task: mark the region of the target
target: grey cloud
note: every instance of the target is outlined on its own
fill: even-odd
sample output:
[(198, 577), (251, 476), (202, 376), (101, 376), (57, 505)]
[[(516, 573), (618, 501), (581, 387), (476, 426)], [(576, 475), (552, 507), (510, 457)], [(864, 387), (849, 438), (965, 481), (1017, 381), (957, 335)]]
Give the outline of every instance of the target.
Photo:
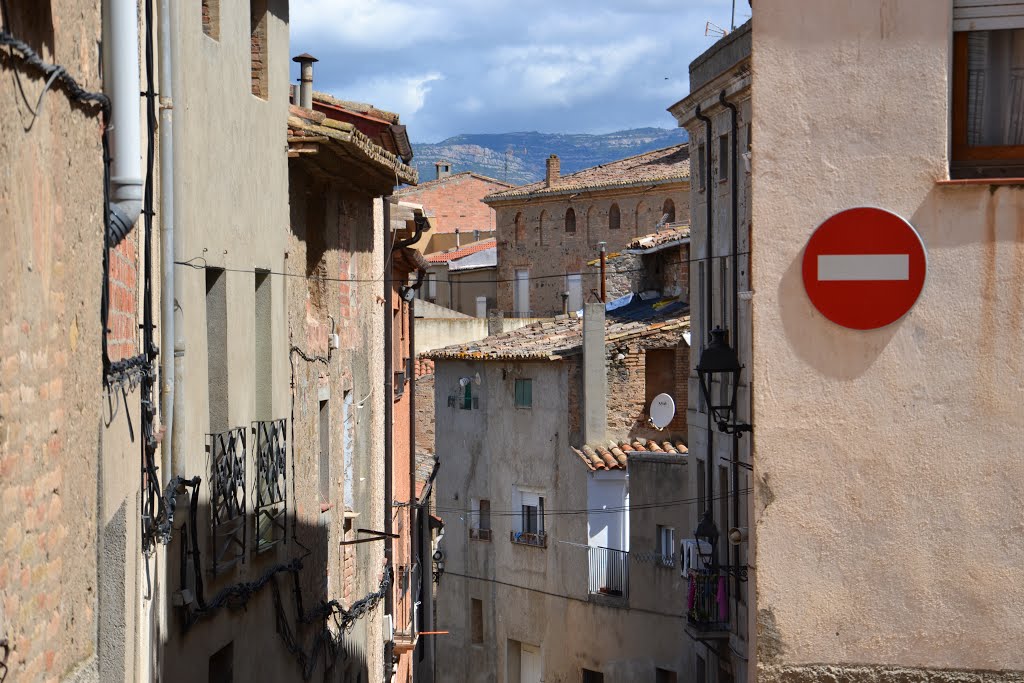
[[(728, 26), (731, 0), (520, 0), (407, 2), (395, 0), (367, 0), (354, 9), (350, 4), (326, 0), (292, 0), (292, 53), (307, 51), (317, 56), (316, 87), (341, 97), (365, 100), (400, 113), (414, 141), (436, 141), (455, 134), (528, 130), (548, 132), (601, 132), (650, 125), (669, 127), (675, 124), (664, 109), (687, 94), (687, 64), (714, 42), (703, 35), (706, 21)], [(745, 2), (736, 9), (750, 12)]]

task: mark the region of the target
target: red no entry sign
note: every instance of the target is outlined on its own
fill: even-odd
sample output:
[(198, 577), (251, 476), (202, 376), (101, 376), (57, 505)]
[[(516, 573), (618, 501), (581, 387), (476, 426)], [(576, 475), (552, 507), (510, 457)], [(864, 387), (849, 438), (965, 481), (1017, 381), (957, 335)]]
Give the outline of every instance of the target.
[(926, 276), (927, 262), (923, 243), (915, 229), (900, 216), (882, 209), (866, 207), (859, 207), (842, 211), (823, 222), (811, 236), (805, 249), (802, 266), (804, 284), (811, 302), (828, 319), (847, 328), (863, 330), (879, 328), (896, 321), (909, 311), (921, 293)]

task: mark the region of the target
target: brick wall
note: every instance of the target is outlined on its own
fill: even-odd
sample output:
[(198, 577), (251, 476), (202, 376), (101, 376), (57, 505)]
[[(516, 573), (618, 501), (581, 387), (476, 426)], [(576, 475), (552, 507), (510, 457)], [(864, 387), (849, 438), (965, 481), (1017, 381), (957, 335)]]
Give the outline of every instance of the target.
[(418, 188), (411, 188), (395, 193), (402, 200), (423, 205), (429, 214), (434, 217), (434, 233), (439, 234), (453, 233), (458, 228), (462, 234), (462, 244), (472, 241), (473, 230), (489, 231), (494, 229), (495, 221), (494, 210), (480, 201), (484, 196), (509, 188), (505, 184), (495, 181), (488, 181), (469, 174), (458, 174), (436, 182), (429, 182)]
[(204, 34), (214, 39), (219, 39), (220, 11), (220, 0), (202, 0), (202, 25)]
[[(504, 202), (496, 207), (498, 259), (498, 309), (513, 310), (513, 281), (516, 269), (530, 270), (530, 309), (541, 313), (562, 311), (562, 294), (567, 288), (565, 273), (582, 272), (583, 301), (594, 301), (593, 293), (600, 290), (598, 267), (587, 263), (599, 257), (599, 243), (604, 240), (609, 255), (621, 252), (635, 237), (653, 232), (666, 198), (674, 202), (677, 219), (689, 214), (689, 183), (681, 182), (646, 191), (585, 193), (573, 198), (561, 197), (525, 202)], [(609, 212), (614, 204), (619, 208), (620, 228), (609, 228)], [(570, 207), (575, 211), (575, 232), (565, 231), (565, 214)], [(629, 285), (627, 278), (613, 283), (609, 293), (622, 291)], [(519, 237), (515, 234), (518, 215), (522, 226)]]
[(252, 94), (263, 99), (267, 99), (269, 92), (268, 76), (267, 21), (267, 0), (250, 0), (251, 22), (251, 82)]
[[(607, 436), (608, 440), (632, 438), (672, 439), (687, 442), (686, 410), (688, 397), (689, 350), (679, 330), (607, 345)], [(674, 375), (673, 387), (660, 386), (656, 388), (672, 395), (676, 405), (676, 416), (662, 432), (648, 424), (648, 403), (646, 381), (647, 349), (664, 349), (672, 351), (671, 361), (675, 366), (667, 370)], [(581, 363), (583, 357), (578, 355), (569, 360), (569, 393), (568, 400), (570, 441), (575, 444), (581, 443), (582, 412), (583, 408)]]
[(109, 307), (108, 324), (108, 353), (112, 362), (139, 354), (138, 305), (138, 288), (137, 277), (138, 273), (137, 242), (139, 231), (136, 230), (116, 248), (110, 251)]

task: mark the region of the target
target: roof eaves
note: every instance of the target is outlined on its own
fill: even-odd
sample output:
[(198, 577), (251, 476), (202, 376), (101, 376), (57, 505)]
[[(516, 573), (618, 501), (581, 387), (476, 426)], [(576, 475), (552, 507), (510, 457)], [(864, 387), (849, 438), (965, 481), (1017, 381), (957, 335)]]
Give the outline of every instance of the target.
[(685, 182), (689, 182), (691, 176), (688, 174), (648, 180), (613, 183), (576, 187), (558, 188), (527, 192), (518, 194), (511, 190), (485, 196), (481, 201), (487, 204), (512, 201), (518, 201), (544, 197), (554, 197), (566, 195), (617, 189), (628, 189), (638, 187), (658, 187), (669, 184)]

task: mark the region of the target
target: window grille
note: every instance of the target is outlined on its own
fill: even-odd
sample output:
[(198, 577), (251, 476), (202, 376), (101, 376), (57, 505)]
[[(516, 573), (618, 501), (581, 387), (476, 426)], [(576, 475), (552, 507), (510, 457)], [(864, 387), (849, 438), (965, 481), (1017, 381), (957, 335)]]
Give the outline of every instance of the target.
[(253, 430), (255, 437), (256, 463), (255, 545), (257, 551), (265, 550), (282, 541), (286, 541), (287, 497), (286, 453), (287, 449), (287, 429), (285, 419), (280, 420), (253, 422)]
[(213, 551), (212, 572), (216, 575), (240, 562), (244, 562), (246, 543), (246, 527), (245, 523), (246, 505), (246, 428), (241, 427), (208, 436), (208, 450), (211, 462), (210, 484), (211, 488), (212, 528)]

